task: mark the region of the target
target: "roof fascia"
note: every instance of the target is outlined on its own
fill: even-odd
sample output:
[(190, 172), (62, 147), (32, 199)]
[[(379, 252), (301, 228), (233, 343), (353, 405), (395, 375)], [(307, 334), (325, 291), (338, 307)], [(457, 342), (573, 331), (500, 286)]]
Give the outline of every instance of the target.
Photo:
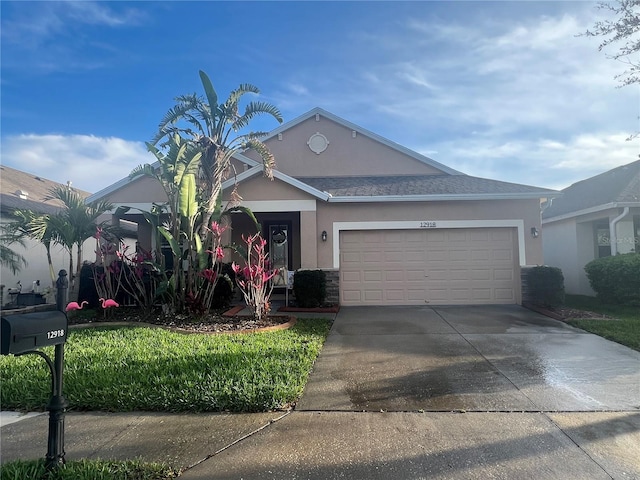
[(542, 224), (551, 223), (594, 213), (617, 208), (630, 207), (640, 207), (640, 202), (612, 202), (610, 203), (604, 204), (564, 214), (542, 219)]
[(317, 114), (321, 115), (334, 122), (368, 137), (391, 148), (409, 156), (421, 162), (431, 166), (445, 173), (453, 175), (463, 175), (462, 172), (455, 170), (432, 159), (366, 129), (351, 122), (337, 116), (319, 107), (316, 107), (308, 112), (278, 127), (267, 134), (261, 141), (265, 141), (303, 122)]
[(557, 195), (547, 192), (525, 192), (521, 193), (489, 194), (446, 194), (424, 195), (402, 195), (380, 196), (333, 196), (329, 198), (329, 202), (342, 203), (362, 203), (385, 202), (404, 202), (453, 201), (469, 201), (502, 200), (535, 199), (555, 197)]
[[(273, 177), (286, 183), (315, 197), (324, 201), (328, 200), (331, 195), (326, 192), (321, 191), (301, 181), (287, 175), (277, 170), (273, 170)], [(259, 164), (223, 182), (222, 187), (223, 190), (233, 187), (235, 184), (243, 181), (263, 173), (263, 168), (262, 164)]]

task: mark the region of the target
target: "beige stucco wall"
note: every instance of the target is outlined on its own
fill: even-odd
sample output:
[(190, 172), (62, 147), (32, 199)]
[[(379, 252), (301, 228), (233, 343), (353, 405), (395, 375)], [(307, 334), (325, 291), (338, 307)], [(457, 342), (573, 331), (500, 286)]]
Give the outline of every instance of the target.
[[(292, 200), (299, 200), (316, 199), (313, 196), (280, 180), (276, 179), (271, 180), (261, 175), (257, 175), (238, 184), (238, 192), (244, 201)], [(223, 200), (227, 200), (229, 192), (227, 190), (223, 196)]]
[[(594, 222), (599, 221), (610, 222), (621, 213), (621, 209), (610, 209), (552, 222), (546, 222), (543, 227), (543, 247), (545, 264), (561, 268), (565, 279), (565, 293), (595, 296), (584, 270), (585, 265), (597, 257), (597, 248), (594, 230)], [(630, 215), (616, 225), (618, 253), (626, 253), (633, 250), (634, 244), (633, 219), (634, 211), (632, 208)]]
[(551, 266), (560, 268), (563, 273), (565, 284), (565, 292), (572, 294), (594, 294), (590, 289), (585, 290), (582, 280), (585, 276), (583, 270), (584, 264), (594, 257), (594, 251), (593, 232), (590, 224), (576, 224), (575, 219), (570, 219), (563, 221), (544, 225), (542, 231), (543, 249), (545, 264)]
[(140, 177), (133, 180), (124, 186), (106, 196), (104, 200), (120, 204), (133, 204), (138, 203), (165, 202), (167, 198), (159, 182), (155, 179), (148, 177)]
[[(296, 125), (282, 133), (282, 141), (276, 136), (265, 142), (274, 156), (279, 171), (294, 177), (334, 176), (381, 175), (434, 174), (442, 172), (420, 161), (358, 133), (353, 137), (352, 130), (320, 115), (318, 122), (313, 117)], [(312, 152), (307, 145), (309, 138), (316, 133), (320, 133), (326, 137), (329, 142), (327, 149), (319, 154)], [(259, 161), (259, 157), (252, 151), (246, 155)]]

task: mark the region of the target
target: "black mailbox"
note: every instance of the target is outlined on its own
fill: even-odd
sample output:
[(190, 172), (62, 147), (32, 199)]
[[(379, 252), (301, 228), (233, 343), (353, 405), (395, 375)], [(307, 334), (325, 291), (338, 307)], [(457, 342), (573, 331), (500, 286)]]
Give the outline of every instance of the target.
[(65, 313), (58, 311), (45, 311), (33, 313), (9, 315), (1, 318), (1, 355), (19, 354), (47, 346), (56, 345), (65, 343), (67, 337), (68, 321)]

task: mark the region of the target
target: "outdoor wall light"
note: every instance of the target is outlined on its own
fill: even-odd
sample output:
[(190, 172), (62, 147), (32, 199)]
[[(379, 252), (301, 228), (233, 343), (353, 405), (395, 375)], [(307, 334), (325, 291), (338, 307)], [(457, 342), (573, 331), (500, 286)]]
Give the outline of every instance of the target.
[(531, 230), (531, 234), (533, 238), (537, 238), (539, 236), (539, 232), (537, 228), (536, 227), (532, 227)]
[(321, 234), (321, 238), (323, 242), (326, 242), (327, 240), (327, 231), (325, 230), (323, 230)]

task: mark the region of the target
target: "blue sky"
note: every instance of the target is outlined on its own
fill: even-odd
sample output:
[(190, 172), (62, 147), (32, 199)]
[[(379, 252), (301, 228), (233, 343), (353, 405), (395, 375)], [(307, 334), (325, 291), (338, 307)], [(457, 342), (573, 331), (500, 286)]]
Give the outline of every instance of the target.
[[(638, 129), (640, 92), (637, 86), (618, 88), (614, 76), (625, 68), (597, 50), (598, 40), (577, 36), (604, 15), (592, 2), (140, 2), (1, 2), (1, 117), (2, 163), (92, 192), (97, 191), (126, 176), (137, 164), (154, 161), (144, 147), (177, 94), (201, 92), (198, 69), (206, 70), (221, 98), (242, 82), (259, 86), (262, 99), (278, 106), (287, 122), (317, 106), (469, 175), (559, 189), (584, 178), (638, 159), (640, 140), (624, 140)], [(256, 129), (269, 130), (278, 126), (273, 120), (254, 123)]]

